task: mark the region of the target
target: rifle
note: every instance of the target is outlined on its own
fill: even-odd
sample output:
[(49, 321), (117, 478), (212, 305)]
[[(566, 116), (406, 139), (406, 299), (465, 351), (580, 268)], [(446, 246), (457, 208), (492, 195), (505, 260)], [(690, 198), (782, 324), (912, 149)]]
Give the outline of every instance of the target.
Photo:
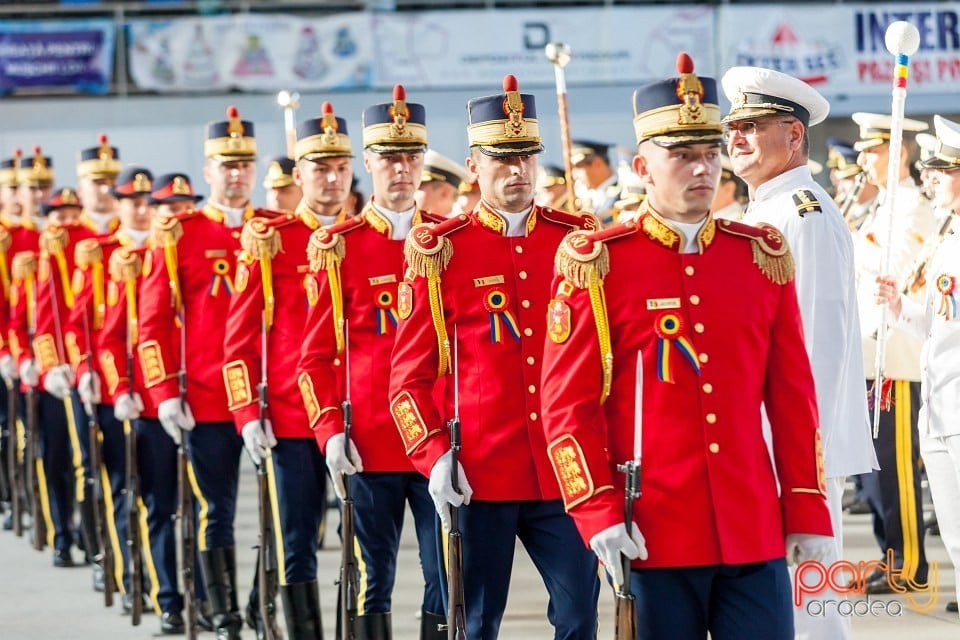
[[(466, 640), (466, 615), (463, 570), (462, 536), (459, 526), (459, 507), (450, 506), (450, 529), (447, 542), (447, 577), (448, 599), (447, 624), (448, 640)], [(452, 470), (451, 481), (454, 491), (460, 494), (459, 477), (459, 464), (458, 459), (461, 446), (461, 426), (459, 412), (459, 382), (457, 329), (455, 324), (454, 329), (453, 360), (454, 392), (454, 415), (448, 423), (450, 434)]]
[[(258, 572), (259, 610), (266, 640), (275, 640), (282, 637), (277, 627), (275, 599), (278, 588), (277, 571), (273, 549), (273, 536), (271, 507), (266, 460), (253, 460), (257, 473), (259, 504), (258, 512), (259, 528), (258, 561)], [(260, 429), (266, 434), (266, 419), (268, 386), (267, 371), (268, 362), (267, 355), (267, 343), (268, 333), (266, 312), (263, 312), (261, 324), (261, 379), (257, 386), (259, 397), (258, 405)]]
[[(142, 589), (142, 557), (139, 512), (139, 499), (137, 447), (137, 437), (136, 432), (130, 420), (124, 420), (125, 446), (125, 491), (127, 514), (127, 538), (126, 542), (130, 563), (130, 593), (133, 600), (131, 615), (132, 626), (139, 626), (141, 619), (143, 606)], [(134, 364), (134, 344), (137, 320), (128, 313), (125, 345), (126, 367), (127, 377), (130, 388), (128, 395), (133, 402)], [(128, 296), (135, 295), (136, 280), (126, 282)], [(132, 302), (128, 300), (128, 311)]]
[[(185, 431), (181, 429), (177, 453), (178, 459), (178, 515), (180, 519), (180, 573), (183, 584), (184, 596), (185, 632), (187, 640), (197, 640), (197, 613), (194, 568), (196, 550), (194, 509), (192, 492), (189, 482), (189, 458)], [(179, 311), (180, 315), (180, 367), (178, 371), (178, 393), (182, 411), (185, 412), (187, 384), (186, 359), (185, 306), (181, 303)]]
[[(104, 604), (108, 607), (113, 607), (113, 594), (116, 588), (114, 575), (115, 561), (112, 544), (107, 531), (107, 513), (103, 483), (103, 477), (101, 473), (102, 450), (100, 437), (102, 431), (98, 420), (95, 406), (88, 407), (84, 403), (84, 411), (87, 417), (87, 422), (89, 445), (89, 460), (91, 476), (89, 498), (96, 502), (93, 510), (94, 522), (100, 553), (99, 559), (104, 573)], [(87, 342), (87, 351), (84, 356), (90, 373), (94, 371), (91, 336), (86, 311), (83, 315), (84, 335)], [(51, 280), (51, 296), (55, 295)], [(54, 313), (58, 312), (55, 303)]]
[(7, 454), (10, 479), (10, 485), (9, 490), (14, 534), (18, 537), (22, 537), (23, 533), (22, 512), (24, 507), (23, 500), (23, 480), (19, 450), (20, 441), (19, 430), (17, 425), (19, 397), (18, 389), (19, 385), (19, 379), (14, 378), (8, 388), (8, 431), (6, 456)]
[[(636, 369), (634, 430), (634, 446), (633, 459), (617, 466), (619, 471), (625, 473), (625, 498), (624, 521), (628, 534), (632, 536), (634, 501), (640, 497), (641, 446), (642, 432), (642, 403), (643, 383), (642, 352), (638, 350)], [(630, 574), (631, 570), (630, 559), (621, 554), (623, 580), (620, 585), (616, 585), (615, 596), (615, 640), (633, 640), (637, 637), (638, 629), (636, 602), (630, 587)]]
[(930, 261), (933, 257), (951, 227), (953, 221), (956, 214), (952, 213), (947, 215), (937, 233), (932, 240), (928, 240), (926, 244), (922, 249), (915, 263), (913, 268), (902, 289), (902, 293), (906, 294), (915, 293), (923, 288), (926, 283), (926, 270)]
[[(37, 390), (35, 386), (29, 384), (27, 388), (25, 413), (26, 421), (26, 455), (25, 462), (27, 489), (30, 493), (30, 507), (34, 530), (32, 543), (35, 550), (40, 551), (44, 549), (47, 537), (46, 522), (42, 509), (41, 491), (38, 476), (39, 465), (42, 465), (42, 455), (40, 449)], [(36, 292), (32, 284), (28, 284), (27, 299), (27, 327), (31, 361), (36, 362), (34, 344), (36, 329)], [(32, 301), (29, 293), (33, 292)]]
[[(341, 593), (339, 617), (341, 621), (339, 640), (356, 640), (357, 601), (359, 589), (359, 573), (355, 550), (354, 503), (351, 494), (347, 474), (340, 474), (344, 492), (341, 510), (341, 534), (342, 540), (340, 586)], [(343, 414), (345, 454), (350, 462), (350, 448), (352, 425), (352, 405), (350, 397), (350, 390), (349, 325), (345, 326), (345, 381), (346, 387), (345, 398), (341, 404)]]

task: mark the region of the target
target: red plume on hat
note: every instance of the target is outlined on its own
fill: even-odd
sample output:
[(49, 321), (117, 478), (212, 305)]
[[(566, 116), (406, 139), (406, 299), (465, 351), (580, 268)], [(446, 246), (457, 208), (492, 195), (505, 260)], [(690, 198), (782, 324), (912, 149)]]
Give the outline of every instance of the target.
[(43, 169), (47, 167), (46, 158), (42, 155), (42, 151), (41, 146), (37, 145), (33, 147), (34, 156), (32, 165), (34, 169)]
[(228, 120), (227, 132), (231, 137), (236, 136), (244, 136), (244, 127), (239, 116), (239, 109), (235, 106), (231, 105), (227, 109), (226, 113)]
[(522, 99), (519, 93), (519, 84), (517, 78), (512, 74), (506, 74), (503, 79), (503, 89), (506, 95), (504, 103), (504, 113), (509, 117), (512, 115), (516, 117), (522, 117), (523, 107)]
[(98, 155), (99, 159), (113, 159), (113, 153), (111, 148), (108, 143), (108, 136), (104, 133), (100, 133), (98, 137), (99, 146)]
[(321, 108), (322, 114), (322, 127), (326, 133), (333, 133), (337, 132), (339, 127), (334, 112), (334, 106), (328, 101), (324, 101)]
[(396, 84), (393, 91), (393, 104), (390, 110), (391, 117), (397, 122), (397, 118), (403, 118), (404, 120), (409, 117), (409, 111), (406, 105), (406, 94), (404, 86), (401, 84)]
[(680, 77), (676, 87), (677, 95), (684, 103), (679, 112), (679, 124), (692, 124), (704, 121), (705, 115), (701, 106), (704, 91), (703, 84), (694, 72), (694, 64), (692, 58), (685, 52), (681, 52), (677, 58), (676, 64)]

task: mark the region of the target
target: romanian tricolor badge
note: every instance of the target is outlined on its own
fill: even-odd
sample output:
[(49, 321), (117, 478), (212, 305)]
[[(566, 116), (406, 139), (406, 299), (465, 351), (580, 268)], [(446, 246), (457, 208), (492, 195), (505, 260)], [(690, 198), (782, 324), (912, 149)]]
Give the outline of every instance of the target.
[(674, 346), (686, 358), (699, 376), (700, 370), (696, 349), (684, 334), (684, 326), (680, 316), (675, 313), (667, 312), (658, 316), (655, 322), (655, 330), (658, 336), (658, 348), (657, 367), (659, 380), (663, 382), (674, 383), (671, 366), (671, 356)]
[(517, 321), (508, 307), (509, 300), (506, 293), (498, 289), (494, 289), (485, 294), (484, 301), (484, 306), (489, 313), (490, 319), (490, 331), (492, 343), (499, 343), (503, 342), (504, 326), (517, 342), (521, 339)]
[(955, 318), (957, 314), (957, 303), (954, 293), (956, 286), (956, 278), (947, 274), (943, 274), (937, 277), (936, 284), (937, 288), (941, 295), (941, 302), (937, 313), (942, 316), (947, 320), (951, 320)]
[(228, 260), (224, 259), (216, 259), (213, 264), (213, 270), (214, 274), (212, 278), (209, 292), (209, 296), (216, 297), (219, 293), (222, 287), (228, 295), (232, 295), (234, 291), (234, 286), (230, 279), (230, 265)]
[(377, 307), (376, 312), (376, 318), (377, 334), (382, 336), (387, 333), (388, 324), (396, 328), (398, 321), (398, 317), (397, 312), (394, 306), (395, 298), (394, 294), (388, 289), (382, 289), (377, 293), (375, 302)]

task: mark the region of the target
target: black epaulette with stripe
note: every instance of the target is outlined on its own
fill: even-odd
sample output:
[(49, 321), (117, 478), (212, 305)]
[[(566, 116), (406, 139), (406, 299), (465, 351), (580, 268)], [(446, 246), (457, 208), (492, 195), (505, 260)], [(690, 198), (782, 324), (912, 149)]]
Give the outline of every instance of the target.
[(822, 213), (822, 209), (820, 204), (814, 193), (808, 189), (798, 189), (793, 193), (792, 197), (801, 218), (807, 214), (812, 213)]

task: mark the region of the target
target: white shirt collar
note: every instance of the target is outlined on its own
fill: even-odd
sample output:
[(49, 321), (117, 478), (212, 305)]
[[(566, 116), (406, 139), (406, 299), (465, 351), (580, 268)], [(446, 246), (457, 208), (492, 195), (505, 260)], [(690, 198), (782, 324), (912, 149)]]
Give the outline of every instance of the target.
[(378, 206), (376, 202), (373, 202), (373, 207), (391, 223), (391, 239), (396, 240), (404, 240), (412, 228), (413, 218), (416, 208), (415, 206), (400, 212), (391, 211)]
[(241, 227), (244, 223), (244, 215), (246, 211), (246, 206), (239, 208), (235, 208), (211, 201), (210, 204), (223, 213), (228, 227)]
[(670, 219), (669, 223), (677, 229), (681, 234), (684, 240), (684, 245), (680, 253), (686, 254), (699, 252), (698, 236), (701, 229), (709, 217), (705, 217), (700, 221), (692, 223), (685, 223)]
[(507, 221), (507, 229), (505, 235), (508, 237), (523, 237), (526, 233), (526, 226), (528, 218), (533, 208), (532, 204), (521, 212), (512, 213), (503, 211), (498, 209), (493, 209)]

